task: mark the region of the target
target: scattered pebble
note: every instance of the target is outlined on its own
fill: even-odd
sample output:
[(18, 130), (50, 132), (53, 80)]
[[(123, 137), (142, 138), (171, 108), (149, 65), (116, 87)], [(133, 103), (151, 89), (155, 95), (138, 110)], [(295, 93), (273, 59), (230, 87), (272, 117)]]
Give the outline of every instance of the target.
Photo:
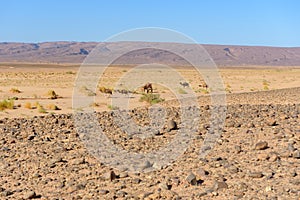
[(197, 184), (197, 180), (195, 175), (191, 172), (186, 178), (186, 180), (189, 184), (194, 185), (195, 185)]
[(268, 192), (272, 191), (272, 187), (271, 186), (267, 186), (265, 189), (266, 192)]
[(173, 120), (169, 120), (167, 123), (168, 131), (175, 130), (177, 129), (177, 123)]
[(110, 172), (105, 172), (107, 173), (103, 174), (103, 176), (102, 176), (104, 180), (108, 180), (112, 181), (116, 179), (116, 175), (114, 171), (108, 171)]
[(268, 143), (266, 141), (263, 141), (256, 143), (255, 148), (257, 150), (264, 150), (268, 148)]
[(293, 152), (293, 157), (297, 159), (300, 159), (300, 151), (298, 150), (297, 150)]
[(98, 193), (101, 195), (105, 195), (110, 192), (107, 190), (101, 189), (101, 191), (100, 189)]
[(249, 177), (254, 178), (259, 178), (263, 177), (263, 173), (261, 172), (250, 172), (249, 175)]
[(31, 199), (36, 198), (36, 193), (33, 191), (29, 191), (25, 193), (24, 198), (25, 199)]
[(224, 189), (228, 189), (228, 187), (227, 183), (226, 183), (223, 181), (216, 181), (214, 185), (214, 189), (215, 191)]

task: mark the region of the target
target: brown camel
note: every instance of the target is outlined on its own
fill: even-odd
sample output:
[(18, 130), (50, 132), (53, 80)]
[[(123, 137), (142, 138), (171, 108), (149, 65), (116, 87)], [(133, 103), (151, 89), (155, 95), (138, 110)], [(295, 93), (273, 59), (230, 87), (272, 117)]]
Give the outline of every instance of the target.
[(153, 93), (153, 88), (151, 83), (148, 83), (144, 85), (143, 88), (144, 92), (149, 93), (149, 92)]

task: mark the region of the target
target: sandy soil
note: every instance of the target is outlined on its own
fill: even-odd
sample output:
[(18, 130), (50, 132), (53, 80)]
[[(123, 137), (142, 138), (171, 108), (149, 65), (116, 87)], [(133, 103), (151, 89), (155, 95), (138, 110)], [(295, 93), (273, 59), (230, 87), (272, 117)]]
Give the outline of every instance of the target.
[[(79, 67), (73, 65), (27, 64), (2, 64), (0, 67), (0, 100), (17, 97), (19, 99), (15, 101), (15, 109), (11, 110), (7, 109), (0, 113), (0, 118), (9, 117), (30, 117), (38, 115), (45, 115), (41, 113), (36, 109), (31, 109), (25, 108), (25, 103), (30, 103), (33, 108), (36, 101), (45, 108), (48, 113), (73, 113), (72, 104), (72, 97), (77, 74)], [(233, 68), (220, 69), (219, 73), (224, 83), (224, 88), (227, 94), (263, 91), (297, 87), (300, 87), (300, 68), (294, 67), (285, 67), (283, 68), (277, 67), (273, 69), (269, 67), (254, 67), (241, 70), (237, 67)], [(183, 76), (197, 96), (207, 96), (207, 91), (197, 85), (204, 83), (203, 78), (195, 69), (189, 68), (175, 67), (175, 70)], [(131, 66), (115, 66), (106, 69), (98, 85), (113, 89), (120, 78), (130, 72)], [(110, 95), (104, 94), (97, 89), (94, 104), (90, 106), (97, 111), (102, 111), (111, 109), (112, 99)], [(154, 93), (159, 94), (164, 100), (170, 100), (175, 98), (174, 93), (167, 88), (160, 85), (154, 84)], [(129, 100), (129, 107), (132, 108), (143, 106), (147, 106), (147, 103), (139, 101), (142, 94), (132, 94)], [(49, 90), (53, 90), (59, 95), (59, 99), (51, 100), (47, 94)], [(60, 110), (51, 110), (46, 108), (55, 103)], [(186, 88), (181, 87), (179, 83), (174, 87), (184, 93)], [(21, 93), (15, 93), (10, 90), (13, 88), (18, 89)], [(134, 88), (139, 93), (141, 93), (141, 88)], [(168, 78), (168, 73), (163, 75)], [(145, 69), (144, 75), (148, 72)], [(231, 97), (228, 96), (229, 102)]]

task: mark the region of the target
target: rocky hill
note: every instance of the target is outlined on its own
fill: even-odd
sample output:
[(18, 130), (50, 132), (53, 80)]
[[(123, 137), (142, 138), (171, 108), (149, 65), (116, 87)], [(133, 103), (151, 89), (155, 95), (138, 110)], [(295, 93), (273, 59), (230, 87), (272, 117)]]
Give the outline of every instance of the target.
[[(99, 44), (101, 48), (101, 51), (109, 52), (112, 47), (121, 49), (129, 46), (135, 44), (135, 42), (98, 43), (94, 42), (55, 42), (33, 43), (10, 43), (4, 42), (0, 44), (0, 62), (9, 62), (60, 63), (81, 63), (90, 52)], [(291, 48), (277, 47), (248, 46), (216, 45), (203, 45), (203, 46), (215, 61), (218, 66), (234, 66), (253, 65), (276, 66), (300, 66), (300, 47), (289, 47)], [(160, 63), (182, 65), (187, 63), (181, 58), (169, 52), (152, 49), (142, 49), (137, 51), (126, 54), (117, 62), (120, 64), (132, 64), (131, 62), (133, 59), (135, 63), (143, 63), (150, 59)], [(197, 52), (193, 48), (193, 44), (176, 44), (182, 52), (189, 51), (197, 56)]]

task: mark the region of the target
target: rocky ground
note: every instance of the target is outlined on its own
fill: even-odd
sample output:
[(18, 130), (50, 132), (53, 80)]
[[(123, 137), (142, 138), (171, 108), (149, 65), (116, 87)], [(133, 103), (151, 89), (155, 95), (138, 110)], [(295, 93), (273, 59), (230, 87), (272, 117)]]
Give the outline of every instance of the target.
[[(105, 160), (98, 160), (91, 155), (81, 140), (83, 136), (77, 133), (72, 114), (66, 114), (39, 116), (28, 119), (22, 118), (11, 119), (7, 118), (0, 120), (0, 199), (129, 199), (256, 199), (300, 199), (300, 117), (299, 88), (248, 94), (238, 94), (229, 96), (226, 117), (221, 137), (217, 139), (215, 145), (205, 158), (199, 158), (199, 152), (204, 143), (208, 131), (212, 128), (210, 123), (211, 107), (206, 105), (205, 100), (201, 99), (199, 124), (188, 149), (171, 164), (163, 167), (159, 170), (140, 172), (129, 170), (125, 168), (119, 169), (105, 165)], [(130, 137), (115, 125), (113, 111), (97, 113), (97, 117), (104, 132), (113, 144), (133, 152), (144, 152), (157, 151), (172, 140), (182, 128), (179, 109), (170, 105), (167, 109), (166, 125), (148, 138), (142, 139), (134, 135)], [(150, 123), (146, 108), (137, 108), (129, 112), (134, 120), (142, 126)], [(149, 162), (144, 164), (144, 169), (155, 167), (153, 163)]]

